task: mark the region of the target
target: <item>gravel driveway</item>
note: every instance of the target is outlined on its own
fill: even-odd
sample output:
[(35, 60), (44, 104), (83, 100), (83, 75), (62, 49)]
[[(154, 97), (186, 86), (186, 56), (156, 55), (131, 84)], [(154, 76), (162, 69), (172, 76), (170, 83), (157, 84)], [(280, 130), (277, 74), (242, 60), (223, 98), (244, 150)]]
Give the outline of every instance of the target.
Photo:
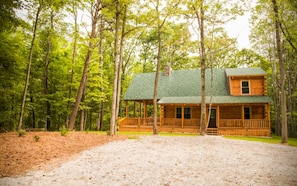
[(164, 136), (141, 136), (140, 139), (134, 139), (114, 142), (82, 152), (71, 160), (63, 163), (59, 166), (54, 166), (49, 169), (28, 172), (25, 176), (17, 177), (6, 177), (0, 179), (0, 185), (92, 185), (293, 185), (297, 186), (297, 148), (283, 145), (225, 139), (225, 138), (217, 136), (168, 137)]

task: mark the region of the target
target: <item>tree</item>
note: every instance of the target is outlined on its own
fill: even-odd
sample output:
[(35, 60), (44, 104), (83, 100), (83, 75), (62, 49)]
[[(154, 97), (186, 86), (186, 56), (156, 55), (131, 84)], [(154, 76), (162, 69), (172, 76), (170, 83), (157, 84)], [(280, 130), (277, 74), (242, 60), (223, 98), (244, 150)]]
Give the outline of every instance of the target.
[(36, 34), (38, 25), (39, 17), (40, 14), (43, 6), (43, 1), (39, 1), (39, 6), (38, 6), (35, 18), (34, 25), (33, 34), (30, 48), (30, 52), (28, 60), (27, 72), (25, 84), (23, 94), (22, 100), (20, 113), (18, 125), (18, 130), (21, 129), (23, 122), (24, 109), (26, 100), (27, 90), (28, 88), (30, 75), (31, 67), (33, 52), (33, 50), (35, 42)]
[(84, 67), (82, 75), (80, 84), (76, 98), (76, 99), (71, 115), (68, 128), (71, 130), (73, 130), (78, 110), (81, 100), (83, 93), (83, 91), (86, 85), (87, 76), (88, 68), (93, 51), (94, 47), (94, 40), (96, 36), (97, 23), (99, 19), (100, 11), (102, 8), (102, 4), (101, 0), (97, 0), (92, 6), (91, 11), (92, 20), (91, 31), (90, 37), (88, 45), (88, 49), (84, 65)]
[(281, 46), (280, 26), (279, 15), (278, 10), (278, 6), (276, 0), (272, 0), (273, 7), (275, 18), (275, 27), (276, 41), (278, 57), (280, 68), (280, 76), (281, 96), (281, 102), (282, 130), (282, 143), (286, 143), (288, 142), (287, 125), (287, 110), (286, 99), (285, 80), (286, 82), (285, 69), (283, 59), (282, 47)]

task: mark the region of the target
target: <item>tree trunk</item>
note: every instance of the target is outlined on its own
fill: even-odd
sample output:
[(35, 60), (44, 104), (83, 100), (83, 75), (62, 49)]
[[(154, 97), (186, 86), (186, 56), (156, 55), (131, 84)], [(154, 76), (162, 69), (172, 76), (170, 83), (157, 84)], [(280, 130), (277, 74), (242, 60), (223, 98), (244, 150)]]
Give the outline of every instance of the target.
[[(120, 105), (121, 87), (121, 83), (122, 77), (121, 79), (122, 74), (123, 58), (123, 51), (125, 35), (125, 30), (126, 18), (127, 8), (125, 4), (124, 10), (124, 14), (122, 26), (122, 30), (120, 44), (119, 64), (118, 71), (117, 89), (117, 94), (116, 117), (120, 116), (119, 115)], [(117, 121), (117, 118), (116, 119)]]
[(200, 135), (205, 135), (206, 114), (206, 88), (205, 77), (206, 59), (205, 51), (204, 38), (204, 15), (203, 2), (202, 0), (200, 7), (200, 16), (198, 12), (197, 13), (198, 21), (200, 33), (200, 41), (201, 53), (200, 57), (201, 73), (201, 110), (200, 131)]
[(117, 97), (118, 89), (117, 91), (118, 85), (118, 79), (119, 57), (118, 44), (119, 38), (118, 34), (119, 30), (119, 20), (120, 12), (119, 1), (117, 0), (116, 3), (116, 10), (115, 14), (116, 22), (115, 32), (114, 51), (114, 79), (113, 84), (112, 103), (111, 113), (110, 126), (110, 135), (115, 135), (116, 131), (115, 129), (117, 120), (117, 110), (116, 112), (117, 106)]
[(33, 54), (33, 50), (35, 42), (36, 35), (39, 18), (40, 13), (42, 9), (42, 5), (40, 3), (38, 8), (35, 19), (35, 22), (33, 31), (33, 35), (31, 43), (30, 52), (28, 62), (27, 71), (26, 80), (23, 93), (21, 108), (20, 113), (18, 125), (18, 130), (21, 129), (23, 120), (24, 110), (26, 98), (27, 91), (29, 83), (30, 73), (32, 60)]
[(85, 62), (82, 76), (76, 99), (71, 115), (68, 128), (71, 130), (73, 130), (77, 114), (78, 110), (81, 100), (84, 88), (86, 84), (88, 67), (89, 65), (92, 54), (93, 48), (93, 41), (96, 36), (97, 21), (98, 21), (99, 12), (101, 9), (101, 0), (97, 0), (97, 2), (95, 6), (91, 6), (96, 8), (92, 12), (92, 28), (89, 42), (88, 46), (88, 50)]
[(48, 70), (50, 62), (51, 47), (51, 33), (53, 29), (53, 21), (54, 13), (52, 9), (50, 17), (50, 27), (48, 32), (47, 43), (48, 48), (45, 61), (44, 79), (43, 83), (44, 87), (44, 91), (46, 98), (45, 105), (46, 103), (46, 130), (49, 131), (51, 126), (50, 116), (51, 110), (50, 111), (51, 106), (49, 101), (48, 98), (49, 93), (48, 82)]
[(280, 68), (280, 75), (281, 95), (281, 106), (282, 126), (282, 143), (285, 144), (288, 142), (287, 120), (287, 115), (286, 100), (286, 96), (285, 83), (286, 79), (285, 74), (285, 69), (283, 60), (281, 43), (280, 28), (280, 24), (278, 10), (278, 6), (276, 0), (272, 0), (273, 7), (275, 16), (275, 26), (276, 40), (278, 55), (279, 62)]
[[(76, 57), (77, 40), (78, 36), (78, 30), (77, 13), (77, 9), (75, 4), (73, 4), (73, 9), (74, 21), (74, 40), (72, 56), (72, 62), (71, 71), (70, 84), (68, 97), (67, 108), (66, 126), (67, 127), (68, 127), (69, 121), (69, 116), (68, 111), (69, 113), (71, 103), (70, 101), (72, 94), (73, 86), (72, 86), (74, 78), (74, 68)], [(76, 3), (76, 1), (73, 2)]]
[[(99, 41), (98, 49), (99, 53), (99, 63), (100, 79), (101, 87), (100, 89), (101, 93), (104, 93), (103, 82), (103, 68), (104, 64), (103, 57), (102, 45), (103, 37), (104, 24), (103, 20), (103, 16), (100, 16), (100, 22)], [(104, 110), (104, 101), (101, 101), (100, 108), (101, 108), (99, 113), (98, 116), (99, 123), (97, 127), (97, 130), (103, 130), (103, 126)]]

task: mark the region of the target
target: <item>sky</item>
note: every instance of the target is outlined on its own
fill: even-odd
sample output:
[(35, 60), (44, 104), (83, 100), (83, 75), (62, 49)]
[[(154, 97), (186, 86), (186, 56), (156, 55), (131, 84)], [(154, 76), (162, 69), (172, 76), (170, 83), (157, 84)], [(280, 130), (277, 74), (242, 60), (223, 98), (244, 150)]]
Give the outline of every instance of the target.
[(249, 24), (250, 12), (248, 12), (243, 15), (244, 16), (238, 16), (236, 20), (232, 21), (225, 26), (225, 28), (229, 36), (233, 38), (237, 38), (237, 44), (239, 49), (246, 48), (250, 49), (251, 47), (249, 40), (250, 28)]

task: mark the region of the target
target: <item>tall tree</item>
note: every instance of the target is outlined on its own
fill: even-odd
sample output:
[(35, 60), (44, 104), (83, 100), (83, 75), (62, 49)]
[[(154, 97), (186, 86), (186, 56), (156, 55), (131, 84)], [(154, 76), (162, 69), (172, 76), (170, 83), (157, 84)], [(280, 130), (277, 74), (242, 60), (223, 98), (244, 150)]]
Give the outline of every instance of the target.
[(24, 109), (26, 100), (27, 91), (29, 83), (30, 74), (31, 68), (32, 59), (33, 55), (33, 50), (35, 42), (36, 35), (37, 31), (39, 18), (43, 5), (43, 1), (41, 0), (39, 2), (39, 4), (35, 17), (34, 25), (33, 30), (33, 34), (30, 48), (30, 52), (28, 60), (27, 72), (25, 84), (23, 94), (21, 105), (21, 107), (19, 119), (18, 126), (18, 130), (21, 129), (23, 122)]
[(118, 84), (119, 78), (118, 74), (119, 68), (119, 37), (120, 17), (120, 4), (118, 0), (116, 0), (115, 3), (116, 8), (115, 13), (115, 26), (114, 53), (113, 59), (114, 61), (114, 74), (113, 83), (112, 102), (111, 110), (110, 129), (110, 135), (114, 135), (116, 131), (117, 109), (117, 102)]
[(90, 62), (94, 47), (94, 40), (96, 37), (96, 35), (97, 23), (100, 17), (100, 11), (102, 8), (102, 2), (101, 0), (97, 0), (91, 7), (91, 14), (92, 18), (91, 25), (91, 31), (88, 45), (88, 49), (84, 65), (84, 67), (82, 75), (80, 84), (76, 98), (76, 99), (71, 115), (68, 128), (71, 130), (73, 130), (77, 114), (78, 110), (81, 100), (83, 93), (83, 91), (86, 85), (87, 75), (88, 71), (88, 67)]
[(282, 143), (287, 143), (288, 141), (287, 122), (287, 112), (286, 95), (285, 84), (286, 78), (285, 73), (285, 69), (283, 60), (283, 56), (281, 43), (280, 28), (280, 23), (279, 19), (278, 6), (276, 0), (272, 0), (273, 7), (275, 18), (275, 27), (276, 41), (278, 57), (280, 68), (280, 76), (281, 96), (281, 106), (282, 126)]

